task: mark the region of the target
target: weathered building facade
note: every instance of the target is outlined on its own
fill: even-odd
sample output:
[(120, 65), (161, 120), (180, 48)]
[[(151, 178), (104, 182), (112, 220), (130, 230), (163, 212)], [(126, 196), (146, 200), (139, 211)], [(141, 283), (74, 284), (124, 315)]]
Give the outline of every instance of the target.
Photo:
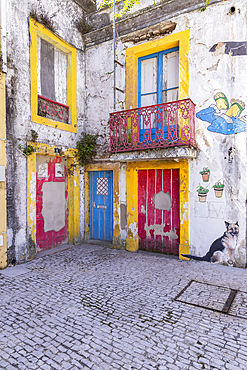
[(8, 263), (20, 263), (35, 257), (37, 252), (62, 244), (79, 242), (82, 238), (81, 234), (80, 201), (84, 185), (83, 175), (75, 164), (76, 143), (83, 130), (85, 77), (84, 76), (84, 46), (81, 34), (76, 26), (76, 22), (83, 18), (85, 11), (79, 2), (69, 0), (61, 1), (24, 2), (20, 7), (15, 0), (7, 2), (6, 16), (8, 61), (7, 66), (7, 206), (8, 232)]
[[(68, 0), (52, 2), (45, 0), (31, 4), (25, 3), (20, 10), (13, 0), (7, 4), (7, 51), (9, 58), (7, 73), (7, 167), (8, 262), (25, 261), (36, 256), (36, 252), (65, 243), (77, 243), (84, 239), (113, 243), (114, 247), (134, 251), (141, 249), (178, 255), (182, 258), (202, 258), (210, 262), (221, 262), (246, 267), (246, 126), (245, 107), (246, 97), (244, 72), (246, 64), (246, 3), (242, 0), (234, 2), (214, 0), (202, 12), (203, 1), (160, 1), (155, 6), (151, 0), (142, 1), (116, 23), (116, 45), (114, 53), (113, 36), (113, 10), (109, 9), (95, 11), (92, 4)], [(83, 169), (76, 166), (76, 143), (83, 133), (98, 134), (97, 157)], [(87, 33), (82, 35), (76, 25), (80, 19), (86, 20)], [(20, 28), (24, 37), (18, 37)]]
[[(116, 22), (117, 45), (115, 50), (116, 70), (116, 109), (114, 114), (113, 95), (113, 72), (112, 12), (106, 9), (88, 16), (88, 21), (96, 29), (85, 36), (86, 56), (86, 125), (90, 132), (100, 132), (100, 142), (104, 148), (108, 147), (111, 153), (99, 154), (97, 162), (87, 167), (85, 173), (86, 183), (85, 196), (86, 238), (103, 238), (103, 208), (109, 208), (95, 192), (99, 178), (112, 175), (113, 180), (112, 211), (113, 227), (113, 244), (131, 251), (140, 249), (176, 254), (183, 258), (201, 259), (213, 262), (224, 262), (244, 267), (246, 263), (246, 173), (245, 169), (246, 153), (245, 79), (243, 74), (246, 64), (246, 4), (242, 1), (211, 1), (207, 8), (202, 1), (162, 1), (155, 5), (151, 2), (142, 2), (132, 9), (130, 13)], [(90, 171), (95, 171), (95, 180)]]

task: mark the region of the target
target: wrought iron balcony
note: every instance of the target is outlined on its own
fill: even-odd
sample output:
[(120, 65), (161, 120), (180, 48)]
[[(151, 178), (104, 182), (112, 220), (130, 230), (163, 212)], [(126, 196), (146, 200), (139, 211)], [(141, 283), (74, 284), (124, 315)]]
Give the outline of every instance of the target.
[(38, 115), (54, 120), (66, 123), (69, 123), (69, 106), (65, 105), (49, 99), (42, 96), (38, 95)]
[(122, 111), (110, 114), (109, 125), (110, 123), (110, 147), (112, 153), (140, 150), (185, 146), (196, 147), (195, 134), (195, 104), (189, 99), (182, 100), (139, 108)]

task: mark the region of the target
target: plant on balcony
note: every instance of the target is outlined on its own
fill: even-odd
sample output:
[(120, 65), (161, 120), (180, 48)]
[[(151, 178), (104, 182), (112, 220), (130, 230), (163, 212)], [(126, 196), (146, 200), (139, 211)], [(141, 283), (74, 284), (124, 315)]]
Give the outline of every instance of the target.
[(97, 152), (96, 148), (98, 135), (90, 134), (83, 134), (82, 138), (76, 143), (77, 152), (75, 155), (78, 159), (79, 165), (83, 166), (91, 162), (94, 157), (96, 156)]
[(214, 188), (216, 198), (221, 198), (223, 194), (224, 187), (224, 183), (221, 183), (221, 181), (217, 181), (213, 186), (212, 188)]
[(210, 173), (210, 169), (208, 167), (204, 167), (202, 171), (200, 173), (202, 176), (203, 182), (208, 182), (209, 180)]
[(209, 191), (209, 189), (205, 188), (199, 184), (199, 187), (198, 185), (197, 190), (199, 198), (199, 202), (204, 202), (202, 203), (206, 202), (206, 198)]

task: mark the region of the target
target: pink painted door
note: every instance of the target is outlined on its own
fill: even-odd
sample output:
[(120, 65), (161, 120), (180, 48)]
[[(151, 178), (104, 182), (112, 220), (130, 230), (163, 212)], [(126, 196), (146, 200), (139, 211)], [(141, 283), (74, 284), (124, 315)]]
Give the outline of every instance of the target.
[(157, 170), (142, 170), (138, 171), (138, 225), (139, 243), (140, 249), (175, 255), (179, 255), (180, 231), (179, 204), (179, 169), (170, 169)]
[(68, 190), (68, 182), (66, 160), (58, 157), (37, 156), (36, 193), (36, 247), (37, 251), (46, 250), (68, 242), (68, 222), (67, 218)]

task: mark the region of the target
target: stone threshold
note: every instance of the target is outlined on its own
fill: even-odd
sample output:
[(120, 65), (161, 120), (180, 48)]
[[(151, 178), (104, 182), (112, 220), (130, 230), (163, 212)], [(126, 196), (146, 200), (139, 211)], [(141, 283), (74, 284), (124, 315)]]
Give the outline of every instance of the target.
[(52, 248), (51, 249), (39, 252), (36, 254), (36, 258), (40, 258), (48, 255), (53, 254), (57, 252), (65, 250), (70, 248), (74, 246), (73, 244), (66, 244), (64, 245), (63, 245)]

